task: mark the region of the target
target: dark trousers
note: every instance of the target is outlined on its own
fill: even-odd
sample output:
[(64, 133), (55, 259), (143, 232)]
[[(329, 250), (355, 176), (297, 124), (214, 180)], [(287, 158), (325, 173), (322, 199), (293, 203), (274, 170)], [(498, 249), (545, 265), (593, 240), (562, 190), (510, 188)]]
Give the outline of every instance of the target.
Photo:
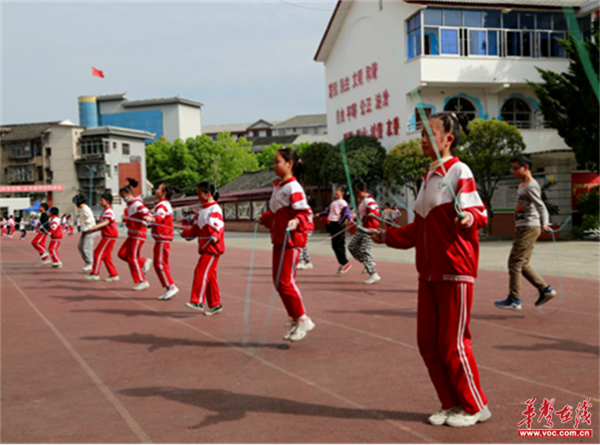
[[(346, 265), (348, 262), (346, 255), (345, 238), (345, 233), (343, 233), (338, 235), (331, 240), (332, 248), (336, 256), (338, 263), (342, 266)], [(333, 236), (345, 229), (344, 225), (337, 222), (329, 222), (326, 226), (328, 233)]]

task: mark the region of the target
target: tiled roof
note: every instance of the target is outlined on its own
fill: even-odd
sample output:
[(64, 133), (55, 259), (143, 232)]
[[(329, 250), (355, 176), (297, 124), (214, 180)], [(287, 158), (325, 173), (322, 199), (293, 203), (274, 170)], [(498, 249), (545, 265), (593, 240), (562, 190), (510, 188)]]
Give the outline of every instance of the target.
[(279, 144), (288, 145), (293, 143), (297, 137), (297, 135), (290, 135), (286, 136), (270, 136), (248, 137), (245, 138), (253, 144), (252, 151), (261, 151), (265, 147), (270, 145), (274, 143)]
[(60, 121), (55, 122), (9, 125), (2, 126), (4, 131), (5, 128), (10, 128), (10, 131), (2, 135), (2, 142), (15, 141), (23, 141), (36, 139), (41, 137), (42, 134), (54, 125), (58, 125)]
[(244, 172), (242, 175), (226, 184), (219, 189), (219, 193), (221, 194), (252, 190), (273, 187), (272, 184), (277, 178), (272, 168), (267, 168), (263, 170), (252, 172)]
[(311, 126), (320, 125), (327, 125), (327, 114), (313, 114), (311, 115), (299, 115), (278, 123), (274, 128), (293, 127)]

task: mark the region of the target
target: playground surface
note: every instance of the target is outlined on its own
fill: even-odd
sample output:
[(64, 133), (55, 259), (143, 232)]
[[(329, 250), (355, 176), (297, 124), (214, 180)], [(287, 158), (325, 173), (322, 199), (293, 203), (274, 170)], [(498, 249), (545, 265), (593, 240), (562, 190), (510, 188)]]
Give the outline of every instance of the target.
[[(78, 236), (65, 237), (60, 250), (63, 269), (41, 265), (31, 245), (31, 233), (24, 242), (17, 238), (0, 240), (1, 282), (1, 442), (6, 443), (441, 443), (598, 443), (600, 437), (599, 294), (597, 243), (559, 244), (561, 276), (557, 277), (553, 243), (540, 245), (539, 264), (561, 296), (539, 310), (534, 307), (535, 291), (525, 282), (522, 312), (499, 310), (492, 303), (505, 297), (508, 278), (505, 266), (509, 244), (482, 244), (481, 269), (476, 283), (471, 325), (474, 352), (493, 418), (468, 429), (429, 425), (426, 418), (440, 407), (416, 344), (417, 274), (410, 258), (415, 254), (377, 247), (374, 252), (381, 281), (371, 286), (363, 284), (365, 278), (357, 261), (347, 275), (335, 276), (336, 262), (323, 236), (315, 236), (309, 245), (315, 269), (298, 271), (297, 281), (315, 329), (297, 344), (282, 341), (287, 318), (279, 297), (272, 299), (271, 254), (266, 236), (257, 237), (250, 294), (247, 290), (253, 234), (227, 234), (227, 250), (219, 264), (219, 280), (224, 311), (212, 318), (187, 308), (192, 276), (198, 256), (196, 243), (175, 242), (171, 251), (172, 274), (181, 292), (170, 301), (156, 300), (163, 291), (153, 269), (148, 274), (151, 288), (135, 293), (127, 265), (112, 254), (122, 281), (108, 283), (85, 281), (77, 246)], [(582, 420), (577, 429), (593, 429), (593, 437), (517, 437), (527, 400), (536, 398), (531, 429), (548, 430), (546, 418), (539, 420), (543, 399), (554, 399), (555, 412), (570, 404), (575, 418), (577, 406), (589, 398), (590, 426)], [(554, 429), (573, 429), (573, 420), (562, 424), (559, 415), (553, 414)], [(142, 249), (143, 256), (151, 256), (153, 243), (150, 239)]]

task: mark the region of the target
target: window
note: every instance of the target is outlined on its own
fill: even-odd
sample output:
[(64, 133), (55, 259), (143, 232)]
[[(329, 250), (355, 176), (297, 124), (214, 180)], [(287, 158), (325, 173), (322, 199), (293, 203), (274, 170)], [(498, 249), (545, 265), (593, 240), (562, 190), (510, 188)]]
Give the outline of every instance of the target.
[(309, 134), (309, 128), (307, 127), (303, 127), (302, 130), (302, 134)]
[(266, 135), (267, 137), (271, 137), (272, 135), (272, 131), (273, 130), (270, 129), (266, 130)]
[(42, 149), (41, 145), (37, 144), (36, 143), (35, 150), (35, 155), (38, 156), (42, 156)]
[(33, 164), (29, 164), (25, 165), (16, 165), (8, 167), (8, 184), (31, 183), (35, 181), (34, 176), (34, 172), (35, 172)]
[(433, 56), (447, 55), (464, 57), (473, 56), (514, 57), (566, 57), (566, 52), (561, 48), (556, 39), (566, 37), (567, 25), (564, 14), (560, 12), (541, 12), (512, 10), (505, 14), (499, 9), (469, 9), (429, 7), (418, 13), (407, 20), (407, 52), (409, 60), (422, 54)]
[(104, 153), (108, 154), (110, 151), (110, 145), (109, 141), (103, 141), (104, 149)]
[(110, 164), (106, 164), (105, 167), (106, 177), (111, 177), (111, 171)]
[(476, 109), (472, 102), (465, 98), (458, 96), (460, 97), (455, 97), (448, 101), (448, 102), (444, 108), (444, 111), (449, 112), (461, 112), (466, 114), (469, 120), (473, 120), (476, 116)]
[(117, 142), (113, 142), (113, 149), (117, 149)]
[(524, 100), (517, 98), (511, 98), (506, 101), (502, 107), (501, 112), (501, 120), (521, 129), (527, 129), (531, 128), (531, 111), (529, 106)]
[(118, 167), (116, 164), (114, 167), (114, 175), (117, 176), (119, 171)]
[[(419, 108), (415, 108), (415, 121), (414, 128), (409, 128), (409, 131), (420, 131), (423, 127), (421, 114), (419, 110)], [(428, 107), (422, 107), (422, 112), (428, 117), (432, 114), (433, 110), (432, 108)]]
[(278, 131), (278, 135), (281, 136), (285, 136), (286, 134), (286, 130), (284, 129), (279, 129)]
[(254, 130), (253, 129), (252, 134), (254, 137), (258, 137), (259, 136), (259, 132), (258, 130)]
[(52, 152), (52, 151), (51, 147), (46, 147), (46, 156), (51, 156)]
[(43, 181), (43, 167), (41, 166), (37, 166), (37, 177), (38, 181)]
[(129, 155), (130, 155), (130, 145), (127, 143), (122, 143), (122, 155), (126, 156)]
[(8, 148), (8, 159), (20, 159), (29, 158), (33, 157), (33, 144), (29, 142), (25, 143), (14, 143), (8, 144), (4, 147)]
[(298, 133), (297, 132), (297, 128), (293, 127), (295, 128), (292, 128), (293, 135), (294, 134)]

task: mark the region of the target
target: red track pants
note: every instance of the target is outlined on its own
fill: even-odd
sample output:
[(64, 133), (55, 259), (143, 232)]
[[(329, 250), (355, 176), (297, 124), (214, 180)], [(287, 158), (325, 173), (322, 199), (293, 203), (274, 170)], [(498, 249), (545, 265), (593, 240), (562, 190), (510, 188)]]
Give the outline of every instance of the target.
[(146, 258), (140, 257), (140, 252), (145, 240), (143, 239), (127, 238), (121, 247), (118, 254), (119, 258), (129, 264), (130, 269), (133, 279), (136, 284), (145, 281), (145, 277), (143, 271), (143, 267), (146, 261)]
[(48, 252), (46, 250), (45, 245), (47, 234), (45, 234), (37, 233), (33, 240), (31, 244), (40, 255), (41, 257), (45, 257), (48, 256)]
[(420, 352), (428, 369), (430, 377), (444, 409), (449, 409), (460, 404), (470, 415), (482, 410), (487, 403), (487, 399), (481, 388), (477, 365), (473, 354), (469, 327), (473, 293), (473, 284), (457, 282), (431, 282), (419, 280), (418, 297), (417, 339)]
[(94, 275), (100, 275), (100, 270), (102, 262), (104, 262), (107, 269), (110, 277), (114, 277), (118, 275), (118, 273), (115, 267), (111, 257), (113, 248), (117, 238), (106, 238), (102, 237), (98, 245), (94, 251), (94, 255), (92, 271), (91, 273)]
[(154, 264), (155, 270), (163, 287), (167, 288), (169, 286), (174, 284), (170, 270), (169, 257), (170, 252), (171, 244), (170, 242), (162, 242), (156, 241), (154, 248)]
[(53, 263), (59, 263), (60, 259), (58, 254), (58, 250), (60, 246), (61, 242), (61, 239), (51, 239), (48, 249)]
[[(272, 276), (275, 287), (281, 298), (289, 316), (295, 319), (299, 318), (305, 314), (301, 293), (295, 282), (296, 270), (301, 250), (302, 249), (286, 247), (282, 264), (281, 260), (283, 245), (273, 245), (272, 270)], [(279, 275), (279, 282), (277, 285), (277, 276), (281, 264), (281, 269)]]
[(205, 254), (201, 254), (197, 265), (195, 271), (192, 289), (191, 300), (192, 303), (200, 303), (205, 304), (206, 300), (210, 308), (221, 305), (219, 288), (217, 280), (217, 270), (218, 262), (220, 257), (217, 255)]

